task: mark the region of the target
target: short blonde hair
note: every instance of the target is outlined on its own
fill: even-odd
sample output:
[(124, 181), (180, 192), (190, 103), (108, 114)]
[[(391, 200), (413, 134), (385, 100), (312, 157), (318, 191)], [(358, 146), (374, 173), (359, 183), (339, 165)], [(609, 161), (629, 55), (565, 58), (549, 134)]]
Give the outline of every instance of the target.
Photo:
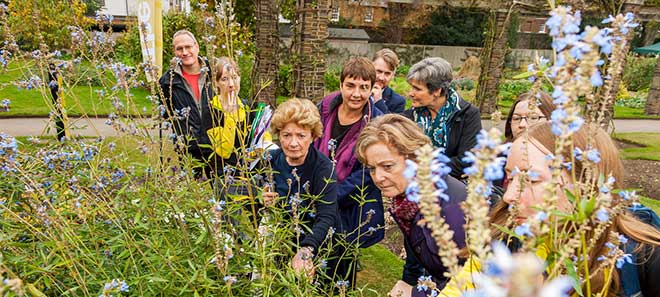
[(366, 164), (366, 150), (372, 145), (381, 142), (393, 149), (407, 158), (415, 159), (415, 152), (423, 146), (430, 143), (430, 139), (423, 132), (415, 122), (403, 116), (396, 114), (386, 114), (375, 119), (368, 124), (361, 132), (356, 143), (356, 150), (358, 159), (364, 164)]
[(305, 129), (309, 129), (312, 134), (312, 138), (316, 139), (322, 136), (322, 130), (323, 126), (321, 122), (319, 111), (312, 101), (305, 99), (291, 98), (278, 106), (274, 113), (270, 124), (271, 132), (275, 135), (279, 135), (279, 133), (287, 123), (294, 123)]
[(396, 53), (390, 49), (386, 48), (383, 48), (375, 53), (375, 54), (373, 58), (374, 63), (378, 58), (384, 59), (382, 60), (389, 65), (392, 71), (396, 71), (400, 63), (400, 61)]

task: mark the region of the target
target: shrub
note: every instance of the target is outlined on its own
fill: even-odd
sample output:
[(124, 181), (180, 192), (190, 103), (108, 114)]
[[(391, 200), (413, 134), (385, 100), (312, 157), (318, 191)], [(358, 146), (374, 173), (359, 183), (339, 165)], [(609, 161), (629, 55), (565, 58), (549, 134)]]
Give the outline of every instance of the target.
[(506, 81), (502, 81), (498, 87), (499, 97), (500, 100), (509, 101), (513, 101), (521, 94), (528, 91), (532, 86), (532, 82), (525, 80), (510, 80)]
[(328, 67), (328, 69), (324, 74), (325, 90), (328, 91), (334, 91), (339, 90), (340, 85), (341, 67), (342, 66), (336, 65), (332, 65)]
[(638, 91), (648, 89), (652, 80), (654, 70), (656, 65), (657, 59), (652, 57), (628, 57), (628, 63), (624, 70), (623, 80), (630, 91)]
[(475, 88), (475, 84), (474, 80), (467, 78), (461, 78), (452, 81), (451, 86), (452, 88), (457, 89), (469, 91), (473, 90)]

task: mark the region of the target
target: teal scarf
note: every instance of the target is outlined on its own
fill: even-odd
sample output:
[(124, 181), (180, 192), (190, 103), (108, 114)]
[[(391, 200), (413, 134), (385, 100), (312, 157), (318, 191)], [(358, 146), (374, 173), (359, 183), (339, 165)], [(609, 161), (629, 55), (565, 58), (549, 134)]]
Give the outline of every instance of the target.
[(451, 115), (459, 109), (458, 105), (459, 99), (458, 94), (453, 89), (449, 89), (449, 94), (445, 103), (438, 112), (435, 119), (431, 119), (431, 113), (427, 107), (416, 108), (414, 111), (414, 118), (417, 124), (422, 128), (424, 132), (431, 140), (434, 147), (443, 149), (447, 147), (447, 136), (450, 132), (447, 122)]

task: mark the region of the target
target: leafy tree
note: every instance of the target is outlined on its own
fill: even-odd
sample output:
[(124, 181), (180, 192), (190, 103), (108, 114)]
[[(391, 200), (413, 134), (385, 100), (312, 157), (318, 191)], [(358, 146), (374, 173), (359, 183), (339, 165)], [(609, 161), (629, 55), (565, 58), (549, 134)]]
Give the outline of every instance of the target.
[(29, 50), (38, 49), (41, 42), (53, 49), (65, 48), (69, 46), (71, 41), (70, 34), (68, 26), (88, 27), (92, 22), (84, 16), (86, 10), (86, 6), (84, 2), (76, 0), (68, 0), (66, 1), (12, 1), (8, 3), (9, 17), (8, 22), (11, 31), (14, 35), (19, 46), (23, 49)]
[(90, 16), (91, 16), (95, 15), (98, 10), (103, 6), (103, 0), (84, 0), (86, 7), (85, 15)]
[(433, 45), (480, 46), (483, 44), (483, 34), (486, 22), (486, 14), (482, 10), (471, 8), (454, 8), (443, 6), (439, 6), (430, 16), (430, 20), (427, 26), (420, 28), (415, 43)]

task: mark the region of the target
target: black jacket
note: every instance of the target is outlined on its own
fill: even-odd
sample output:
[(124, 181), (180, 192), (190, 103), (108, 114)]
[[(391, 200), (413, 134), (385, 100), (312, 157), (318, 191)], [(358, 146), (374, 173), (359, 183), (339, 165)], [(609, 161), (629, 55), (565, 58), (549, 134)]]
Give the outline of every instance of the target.
[[(191, 88), (183, 77), (180, 64), (175, 64), (160, 78), (159, 82), (163, 95), (161, 103), (166, 107), (165, 118), (172, 118), (172, 124), (176, 135), (186, 137), (187, 145), (187, 152), (196, 158), (203, 159), (207, 157), (211, 154), (212, 150), (209, 148), (200, 147), (200, 145), (210, 145), (211, 143), (206, 131), (215, 126), (220, 116), (220, 112), (211, 108), (210, 103), (214, 95), (211, 79), (212, 77), (208, 60), (199, 57), (202, 67), (200, 77), (200, 101), (199, 103), (194, 99)], [(188, 106), (190, 109), (188, 116), (180, 116), (181, 111)]]
[[(301, 213), (297, 214), (301, 220), (304, 232), (301, 237), (300, 247), (310, 246), (316, 251), (325, 243), (328, 231), (331, 227), (336, 229), (338, 224), (337, 191), (332, 162), (311, 144), (303, 164), (299, 166), (291, 166), (287, 163), (285, 153), (280, 149), (270, 151), (272, 169), (278, 173), (274, 175), (275, 189), (280, 197), (285, 197), (279, 202), (292, 216), (291, 199), (295, 193), (299, 193), (301, 201), (297, 209)], [(292, 174), (295, 168), (300, 181)]]
[[(460, 110), (451, 115), (448, 120), (449, 134), (447, 138), (447, 147), (444, 154), (451, 159), (449, 165), (452, 170), (450, 174), (454, 177), (460, 180), (465, 179), (463, 169), (470, 166), (461, 160), (464, 156), (465, 152), (473, 148), (476, 144), (476, 136), (482, 128), (479, 109), (472, 105), (468, 102), (460, 98), (459, 104)], [(416, 122), (416, 111), (414, 107), (403, 112), (402, 115)]]

